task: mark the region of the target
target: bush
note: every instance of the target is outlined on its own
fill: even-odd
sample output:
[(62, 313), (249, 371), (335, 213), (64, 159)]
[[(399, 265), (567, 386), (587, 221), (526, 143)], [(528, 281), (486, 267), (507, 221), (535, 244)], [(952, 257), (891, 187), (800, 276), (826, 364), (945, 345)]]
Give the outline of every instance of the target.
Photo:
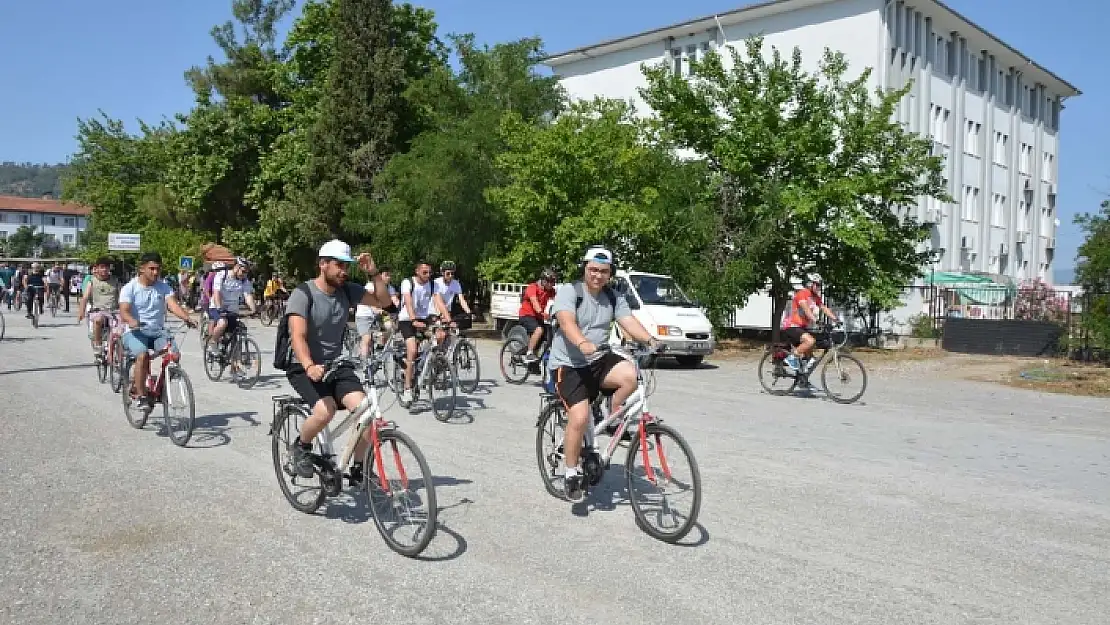
[(1060, 294), (1053, 290), (1041, 280), (1024, 282), (1019, 288), (1015, 299), (1014, 318), (1019, 320), (1045, 321), (1063, 324), (1067, 323), (1070, 310), (1069, 305), (1069, 297), (1065, 294)]
[(908, 319), (908, 323), (910, 328), (910, 334), (913, 338), (926, 339), (934, 339), (939, 338), (941, 334), (932, 316), (924, 312), (913, 316)]

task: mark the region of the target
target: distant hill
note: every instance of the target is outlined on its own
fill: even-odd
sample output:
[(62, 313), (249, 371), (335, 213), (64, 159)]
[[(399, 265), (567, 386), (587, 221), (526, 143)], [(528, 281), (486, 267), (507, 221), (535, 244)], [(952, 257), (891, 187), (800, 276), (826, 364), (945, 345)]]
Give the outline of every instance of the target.
[(1060, 285), (1069, 285), (1074, 283), (1074, 269), (1069, 267), (1070, 268), (1061, 268), (1054, 270), (1053, 275), (1054, 283)]
[(0, 164), (0, 195), (11, 195), (25, 197), (41, 197), (45, 194), (50, 193), (56, 198), (61, 196), (61, 177), (67, 167), (61, 164), (55, 165), (24, 163), (5, 162)]

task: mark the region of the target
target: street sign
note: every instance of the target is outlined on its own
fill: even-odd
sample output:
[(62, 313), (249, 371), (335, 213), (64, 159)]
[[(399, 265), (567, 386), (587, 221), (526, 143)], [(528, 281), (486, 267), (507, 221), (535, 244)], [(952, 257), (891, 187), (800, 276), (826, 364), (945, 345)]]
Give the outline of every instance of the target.
[(139, 234), (113, 233), (108, 233), (108, 249), (111, 251), (140, 251), (141, 247), (141, 238)]
[(192, 271), (194, 264), (194, 258), (190, 256), (184, 256), (180, 258), (179, 265), (180, 270), (187, 271)]

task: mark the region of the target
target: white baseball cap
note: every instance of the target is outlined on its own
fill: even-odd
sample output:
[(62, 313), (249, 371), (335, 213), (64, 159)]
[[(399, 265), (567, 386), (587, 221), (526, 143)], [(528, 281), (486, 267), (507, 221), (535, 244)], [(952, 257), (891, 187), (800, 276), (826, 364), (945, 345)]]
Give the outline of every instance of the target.
[(333, 258), (345, 262), (353, 262), (350, 246), (341, 240), (333, 239), (324, 244), (319, 250), (318, 257), (322, 257)]
[(605, 264), (611, 264), (613, 261), (613, 254), (607, 248), (596, 246), (587, 250), (587, 251), (581, 260), (591, 262), (589, 261)]

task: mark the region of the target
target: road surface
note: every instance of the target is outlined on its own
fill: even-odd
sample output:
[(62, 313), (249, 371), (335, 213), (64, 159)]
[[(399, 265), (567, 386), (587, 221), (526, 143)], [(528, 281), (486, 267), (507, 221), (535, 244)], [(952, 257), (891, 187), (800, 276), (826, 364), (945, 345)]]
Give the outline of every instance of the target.
[[(68, 314), (46, 320), (37, 332), (12, 311), (0, 349), (0, 433), (7, 449), (0, 457), (0, 623), (214, 624), (273, 623), (745, 623), (757, 624), (1106, 623), (1110, 608), (1110, 413), (1106, 401), (1048, 395), (906, 372), (876, 373), (861, 404), (843, 407), (819, 398), (773, 397), (761, 393), (752, 361), (723, 361), (699, 370), (661, 369), (652, 409), (682, 431), (697, 454), (705, 489), (700, 523), (681, 547), (657, 542), (638, 530), (627, 504), (572, 507), (545, 494), (533, 460), (537, 387), (506, 385), (495, 370), (496, 343), (481, 341), (485, 383), (468, 401), (467, 418), (449, 425), (393, 407), (390, 414), (420, 443), (436, 476), (442, 528), (421, 561), (403, 558), (386, 549), (364, 507), (340, 498), (315, 517), (294, 512), (283, 498), (272, 470), (267, 430), (272, 396), (289, 388), (266, 364), (263, 383), (249, 392), (203, 376), (196, 331), (186, 336), (185, 362), (197, 394), (198, 430), (187, 450), (159, 435), (158, 418), (140, 432), (127, 425), (117, 396), (96, 381), (83, 331)], [(264, 350), (273, 346), (273, 328), (251, 328)], [(619, 489), (619, 469), (604, 482)]]

